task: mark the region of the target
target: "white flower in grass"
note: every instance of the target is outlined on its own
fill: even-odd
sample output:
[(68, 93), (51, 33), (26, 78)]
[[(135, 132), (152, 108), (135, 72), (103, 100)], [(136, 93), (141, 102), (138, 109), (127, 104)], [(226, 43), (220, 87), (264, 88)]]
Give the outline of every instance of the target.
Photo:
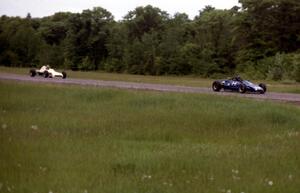
[(225, 192), (227, 193), (231, 193), (231, 190), (229, 189)]
[(44, 167), (40, 166), (39, 168), (42, 172), (46, 172), (47, 171), (47, 167)]
[(153, 178), (151, 177), (153, 176), (144, 174), (142, 177), (142, 180), (149, 179)]
[(7, 128), (7, 124), (2, 124), (2, 129), (6, 129)]
[(271, 186), (274, 184), (273, 181), (269, 180), (271, 181), (268, 181), (268, 185)]
[(290, 173), (288, 177), (290, 181), (291, 180), (293, 179), (293, 175), (291, 174)]
[(31, 129), (36, 130), (38, 130), (38, 126), (37, 125), (33, 125), (32, 124)]
[(288, 137), (296, 137), (300, 134), (299, 133), (298, 131), (294, 131), (294, 128), (292, 131), (288, 131), (287, 133)]
[(239, 170), (235, 169), (237, 170), (233, 169), (232, 168), (232, 173), (237, 174), (239, 173)]
[(49, 190), (49, 193), (53, 193), (53, 191), (51, 190)]
[(242, 179), (238, 176), (233, 175), (232, 178), (233, 176), (233, 180), (238, 180)]
[(88, 193), (87, 189), (86, 191), (85, 189), (83, 193)]

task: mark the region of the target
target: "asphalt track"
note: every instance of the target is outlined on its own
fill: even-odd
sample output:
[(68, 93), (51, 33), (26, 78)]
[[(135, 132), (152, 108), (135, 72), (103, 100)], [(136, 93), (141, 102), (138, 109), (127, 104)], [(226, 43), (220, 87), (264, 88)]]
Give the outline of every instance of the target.
[(54, 78), (32, 77), (28, 75), (20, 75), (8, 73), (0, 73), (0, 80), (10, 80), (24, 82), (55, 84), (77, 85), (86, 86), (91, 86), (107, 88), (131, 89), (140, 90), (149, 90), (165, 92), (171, 92), (194, 93), (198, 93), (211, 94), (225, 96), (231, 96), (251, 98), (261, 100), (272, 100), (276, 101), (287, 102), (295, 104), (300, 105), (300, 94), (268, 92), (264, 94), (243, 94), (231, 92), (213, 92), (211, 88), (197, 87), (179, 86), (160, 84), (139, 83), (118, 81), (106, 81), (100, 80), (80, 79), (66, 78), (68, 79)]

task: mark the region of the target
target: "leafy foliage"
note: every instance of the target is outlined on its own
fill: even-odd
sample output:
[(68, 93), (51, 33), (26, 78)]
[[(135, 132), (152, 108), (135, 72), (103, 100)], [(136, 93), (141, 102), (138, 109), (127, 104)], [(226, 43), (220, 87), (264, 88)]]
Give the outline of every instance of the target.
[(143, 7), (138, 7), (131, 11), (120, 21), (116, 22), (110, 12), (100, 7), (96, 7), (91, 10), (85, 10), (81, 13), (60, 12), (48, 17), (40, 18), (33, 18), (29, 15), (25, 18), (1, 16), (0, 21), (0, 64), (7, 66), (20, 66), (27, 67), (48, 64), (54, 67), (69, 68), (73, 70), (101, 70), (139, 74), (149, 74), (153, 75), (172, 74), (181, 75), (194, 74), (206, 77), (215, 77), (224, 74), (242, 73), (254, 78), (262, 79), (267, 78), (275, 80), (288, 79), (299, 80), (300, 16), (300, 2), (296, 0), (240, 0), (241, 7), (236, 6), (229, 10), (220, 10), (208, 5), (191, 21), (185, 13), (177, 13), (171, 16), (164, 11), (150, 5)]

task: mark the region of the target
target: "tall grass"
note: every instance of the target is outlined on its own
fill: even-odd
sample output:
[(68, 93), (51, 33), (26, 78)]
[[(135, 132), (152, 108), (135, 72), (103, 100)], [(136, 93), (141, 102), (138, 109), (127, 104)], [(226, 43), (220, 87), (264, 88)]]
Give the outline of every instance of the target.
[(249, 192), (297, 193), (300, 188), (300, 161), (299, 147), (300, 111), (298, 107), (268, 102), (206, 95), (131, 91), (72, 86), (24, 84), (0, 81), (0, 192), (51, 192), (55, 193), (78, 192), (130, 193), (139, 192), (149, 193), (238, 192)]

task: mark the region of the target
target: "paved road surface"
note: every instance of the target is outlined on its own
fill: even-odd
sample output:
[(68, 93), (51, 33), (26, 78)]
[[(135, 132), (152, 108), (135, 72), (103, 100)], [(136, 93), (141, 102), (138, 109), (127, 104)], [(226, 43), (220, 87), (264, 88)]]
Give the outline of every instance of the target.
[(45, 78), (37, 76), (38, 77), (31, 77), (27, 75), (21, 75), (6, 73), (0, 73), (0, 79), (5, 80), (11, 80), (25, 82), (45, 83), (58, 84), (81, 85), (86, 86), (107, 87), (112, 88), (129, 89), (146, 90), (150, 90), (166, 92), (173, 92), (196, 93), (200, 93), (220, 95), (243, 97), (258, 99), (265, 100), (276, 100), (286, 102), (291, 102), (300, 105), (300, 94), (282, 93), (268, 92), (262, 95), (260, 94), (244, 94), (228, 92), (214, 92), (209, 88), (197, 87), (179, 86), (160, 84), (136, 83), (131, 82), (113, 81), (92, 80), (86, 79), (75, 79), (69, 78), (65, 79), (55, 78)]

